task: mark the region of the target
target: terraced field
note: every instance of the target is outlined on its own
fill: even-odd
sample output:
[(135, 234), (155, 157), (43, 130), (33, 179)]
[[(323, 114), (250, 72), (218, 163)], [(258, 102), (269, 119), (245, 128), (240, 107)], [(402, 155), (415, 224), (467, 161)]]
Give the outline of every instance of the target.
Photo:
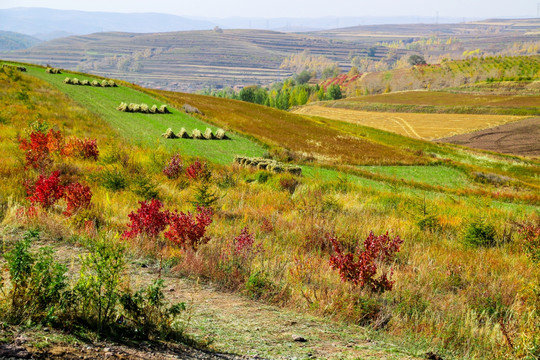
[(514, 116), (492, 115), (448, 114), (425, 114), (372, 112), (342, 109), (333, 108), (317, 105), (309, 105), (294, 110), (295, 113), (306, 115), (323, 117), (376, 128), (419, 139), (436, 139), (449, 136), (492, 127), (503, 124), (520, 120), (525, 117)]
[[(222, 33), (211, 31), (201, 31), (143, 34), (121, 33), (102, 33), (57, 39), (26, 50), (0, 53), (2, 58), (32, 63), (43, 64), (49, 63), (55, 67), (88, 72), (108, 77), (119, 78), (153, 88), (165, 88), (171, 90), (192, 91), (211, 86), (215, 87), (256, 84), (268, 84), (292, 75), (289, 71), (279, 69), (281, 63), (287, 56), (307, 50), (314, 55), (323, 55), (339, 63), (344, 70), (350, 69), (349, 54), (366, 55), (368, 50), (364, 45), (348, 41), (328, 39), (306, 35), (257, 30), (226, 30)], [(373, 56), (384, 59), (389, 49), (378, 45)], [(407, 53), (400, 50), (398, 54)]]

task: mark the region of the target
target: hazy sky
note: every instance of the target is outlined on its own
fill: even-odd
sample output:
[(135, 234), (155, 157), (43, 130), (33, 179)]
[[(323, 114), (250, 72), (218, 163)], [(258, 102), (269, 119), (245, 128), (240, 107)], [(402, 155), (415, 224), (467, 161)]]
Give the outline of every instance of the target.
[(440, 17), (477, 18), (500, 17), (536, 17), (538, 0), (400, 0), (247, 0), (154, 0), (148, 1), (120, 0), (0, 0), (0, 8), (23, 7), (45, 7), (59, 9), (117, 12), (152, 12), (201, 17), (216, 17), (220, 18), (236, 16), (245, 17), (293, 17), (297, 18), (308, 17), (339, 16), (343, 17), (350, 16), (358, 17), (362, 16), (413, 16), (434, 17), (438, 11)]

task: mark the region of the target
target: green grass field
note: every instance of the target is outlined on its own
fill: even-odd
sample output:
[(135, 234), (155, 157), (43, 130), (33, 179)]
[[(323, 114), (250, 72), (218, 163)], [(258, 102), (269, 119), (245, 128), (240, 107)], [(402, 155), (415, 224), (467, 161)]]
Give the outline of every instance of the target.
[(236, 154), (242, 154), (248, 156), (262, 156), (265, 151), (264, 147), (240, 135), (233, 133), (228, 133), (230, 140), (163, 139), (160, 135), (170, 128), (177, 133), (183, 126), (189, 133), (196, 128), (203, 131), (209, 126), (214, 132), (217, 128), (182, 112), (177, 109), (169, 107), (171, 114), (155, 114), (125, 113), (115, 109), (121, 102), (154, 104), (160, 105), (165, 104), (148, 95), (126, 86), (111, 88), (72, 85), (64, 84), (63, 80), (67, 77), (76, 77), (80, 80), (94, 80), (95, 78), (67, 72), (62, 74), (55, 75), (45, 73), (44, 68), (34, 67), (27, 67), (30, 75), (35, 76), (52, 84), (68, 96), (104, 119), (124, 137), (134, 142), (153, 147), (160, 145), (170, 150), (176, 150), (189, 156), (204, 157), (216, 163), (227, 164), (231, 162)]

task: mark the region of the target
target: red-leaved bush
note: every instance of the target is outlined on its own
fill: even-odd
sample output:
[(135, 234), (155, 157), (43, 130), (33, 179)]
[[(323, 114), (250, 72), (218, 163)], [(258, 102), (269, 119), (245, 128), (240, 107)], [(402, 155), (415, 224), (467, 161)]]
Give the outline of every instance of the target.
[(170, 160), (163, 170), (163, 173), (167, 178), (172, 179), (177, 179), (180, 175), (183, 169), (183, 163), (179, 155), (174, 155)]
[(19, 138), (19, 146), (21, 150), (25, 151), (26, 167), (39, 168), (44, 169), (51, 163), (50, 154), (54, 152), (61, 152), (64, 145), (64, 138), (60, 131), (50, 129), (46, 134), (44, 131), (35, 130), (30, 133), (29, 139)]
[(28, 199), (33, 205), (38, 204), (45, 209), (50, 207), (57, 201), (63, 197), (65, 188), (60, 182), (59, 171), (55, 171), (48, 177), (40, 174), (36, 182), (33, 186), (27, 185), (27, 189)]
[(128, 216), (131, 221), (127, 226), (131, 229), (123, 233), (123, 238), (133, 238), (139, 235), (145, 235), (154, 238), (158, 236), (167, 226), (171, 215), (169, 211), (162, 211), (163, 203), (155, 198), (150, 201), (142, 201), (138, 210), (130, 213)]
[(254, 243), (254, 236), (249, 231), (247, 227), (244, 227), (241, 231), (240, 235), (234, 238), (234, 250), (236, 255), (245, 257), (252, 251)]
[(168, 231), (163, 234), (167, 239), (184, 249), (190, 248), (196, 250), (199, 245), (205, 243), (209, 240), (205, 235), (206, 229), (212, 222), (213, 211), (211, 208), (197, 207), (197, 213), (195, 216), (189, 212), (187, 214), (182, 212), (175, 211), (170, 214), (169, 223), (170, 226)]
[(65, 194), (64, 196), (67, 204), (67, 208), (63, 215), (69, 216), (72, 215), (80, 209), (89, 208), (91, 203), (92, 194), (89, 186), (83, 185), (77, 182), (75, 182), (68, 185), (65, 189)]
[(341, 244), (334, 238), (330, 238), (335, 254), (330, 257), (330, 267), (339, 271), (342, 281), (346, 281), (361, 287), (368, 287), (375, 291), (380, 291), (391, 290), (394, 282), (390, 279), (392, 275), (392, 269), (389, 274), (384, 271), (376, 279), (377, 270), (381, 265), (390, 263), (394, 258), (396, 253), (399, 252), (403, 240), (398, 236), (390, 238), (387, 233), (376, 237), (372, 231), (364, 242), (364, 250), (357, 249), (356, 253), (344, 253)]
[(99, 156), (99, 150), (97, 146), (97, 139), (89, 139), (71, 138), (67, 143), (64, 149), (63, 153), (67, 156), (72, 157), (76, 157), (84, 159), (88, 159), (97, 160)]
[(211, 174), (209, 170), (206, 162), (202, 163), (198, 160), (196, 160), (196, 161), (186, 168), (185, 172), (187, 177), (193, 180), (207, 180), (210, 178)]

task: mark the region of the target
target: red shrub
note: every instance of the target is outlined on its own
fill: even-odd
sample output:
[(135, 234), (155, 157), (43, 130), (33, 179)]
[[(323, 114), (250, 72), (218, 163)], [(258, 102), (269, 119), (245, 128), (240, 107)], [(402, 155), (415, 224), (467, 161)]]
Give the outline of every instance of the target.
[(87, 139), (73, 138), (68, 141), (65, 147), (63, 152), (66, 156), (82, 158), (83, 159), (90, 159), (97, 160), (99, 156), (99, 150), (97, 146), (97, 139)]
[(247, 227), (243, 227), (239, 236), (235, 237), (234, 242), (234, 246), (235, 254), (239, 256), (243, 256), (244, 257), (250, 254), (253, 248), (254, 240), (254, 236), (249, 231)]
[(64, 214), (70, 217), (74, 213), (81, 209), (90, 207), (92, 195), (90, 188), (77, 182), (68, 185), (65, 190), (65, 199), (67, 203), (67, 208)]
[(339, 271), (342, 281), (348, 281), (356, 285), (363, 287), (367, 286), (376, 291), (380, 291), (391, 290), (394, 282), (390, 279), (392, 275), (392, 270), (389, 274), (383, 271), (379, 277), (375, 278), (379, 266), (392, 261), (396, 253), (399, 252), (403, 240), (398, 236), (392, 239), (388, 235), (388, 231), (385, 235), (375, 236), (372, 231), (364, 242), (364, 250), (357, 249), (356, 253), (343, 253), (340, 243), (334, 238), (330, 238), (335, 254), (330, 257), (330, 267)]
[(47, 134), (42, 132), (35, 131), (30, 134), (30, 139), (19, 139), (20, 144), (19, 146), (21, 150), (25, 151), (26, 167), (39, 168), (44, 168), (50, 165), (50, 159), (49, 155), (50, 151), (48, 145), (49, 139)]
[(179, 155), (174, 155), (170, 160), (169, 162), (163, 170), (163, 173), (167, 178), (172, 179), (177, 179), (180, 175), (183, 169), (183, 163)]
[(40, 174), (34, 186), (27, 186), (27, 194), (29, 195), (28, 199), (33, 205), (38, 204), (44, 208), (48, 208), (54, 204), (58, 200), (63, 197), (65, 188), (60, 183), (59, 175), (59, 171), (54, 171), (48, 178)]
[(186, 213), (175, 211), (170, 214), (169, 230), (163, 234), (168, 239), (184, 249), (190, 247), (195, 251), (199, 245), (208, 241), (208, 238), (204, 236), (207, 228), (212, 222), (213, 212), (211, 208), (199, 207), (197, 209), (198, 214), (194, 217), (190, 212)]
[(152, 199), (150, 202), (146, 201), (140, 202), (140, 208), (135, 212), (131, 212), (128, 216), (131, 221), (127, 226), (131, 229), (126, 231), (122, 234), (124, 238), (132, 238), (142, 234), (153, 238), (158, 236), (166, 227), (168, 223), (170, 215), (171, 215), (169, 211), (160, 211), (163, 206), (162, 202), (156, 199)]
[(207, 180), (210, 178), (211, 174), (208, 168), (207, 163), (202, 163), (198, 160), (196, 160), (196, 161), (186, 168), (185, 172), (187, 177), (193, 180)]

